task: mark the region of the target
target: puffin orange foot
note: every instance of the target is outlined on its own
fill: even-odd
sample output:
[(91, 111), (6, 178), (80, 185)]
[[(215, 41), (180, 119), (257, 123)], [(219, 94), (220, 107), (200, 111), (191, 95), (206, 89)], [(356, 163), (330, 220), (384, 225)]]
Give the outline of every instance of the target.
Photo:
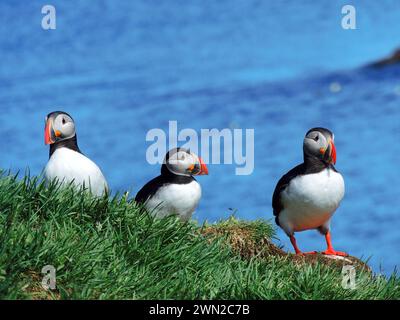
[(331, 255), (344, 256), (348, 256), (348, 253), (339, 251), (336, 251), (332, 249), (328, 249), (320, 253), (327, 255)]

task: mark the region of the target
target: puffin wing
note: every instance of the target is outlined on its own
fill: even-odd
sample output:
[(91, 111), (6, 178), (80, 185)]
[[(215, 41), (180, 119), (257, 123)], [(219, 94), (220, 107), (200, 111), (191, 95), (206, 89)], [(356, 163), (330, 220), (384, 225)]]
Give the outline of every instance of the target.
[(140, 189), (135, 198), (135, 201), (139, 203), (144, 203), (150, 198), (156, 194), (160, 187), (164, 184), (161, 180), (162, 180), (162, 176), (158, 176), (147, 183)]
[(300, 164), (292, 169), (284, 175), (281, 178), (278, 182), (276, 186), (273, 194), (272, 201), (273, 213), (276, 218), (275, 219), (277, 225), (279, 225), (279, 222), (278, 217), (283, 208), (283, 205), (281, 201), (281, 195), (282, 191), (284, 191), (289, 184), (291, 180), (300, 175), (304, 174), (304, 164)]

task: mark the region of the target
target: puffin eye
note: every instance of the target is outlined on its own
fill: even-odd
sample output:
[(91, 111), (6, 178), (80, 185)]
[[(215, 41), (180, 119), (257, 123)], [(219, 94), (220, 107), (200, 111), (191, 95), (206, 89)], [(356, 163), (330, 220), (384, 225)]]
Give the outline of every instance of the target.
[(319, 135), (318, 135), (313, 139), (316, 141), (320, 140), (319, 139)]
[(66, 122), (65, 118), (62, 118), (62, 124), (65, 125), (66, 123)]

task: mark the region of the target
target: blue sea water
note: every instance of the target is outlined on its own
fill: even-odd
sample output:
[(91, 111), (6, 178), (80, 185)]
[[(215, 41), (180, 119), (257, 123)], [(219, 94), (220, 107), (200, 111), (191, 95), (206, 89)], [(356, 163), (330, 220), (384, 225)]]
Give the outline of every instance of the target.
[[(15, 172), (29, 167), (32, 174), (39, 174), (48, 159), (48, 151), (43, 142), (44, 116), (51, 111), (61, 109), (71, 113), (77, 124), (81, 150), (100, 165), (114, 191), (130, 190), (133, 196), (145, 182), (159, 173), (159, 167), (146, 163), (146, 133), (153, 128), (168, 129), (168, 121), (177, 120), (179, 129), (192, 128), (199, 132), (203, 128), (253, 128), (255, 132), (255, 169), (250, 176), (236, 176), (234, 165), (209, 165), (210, 175), (198, 179), (203, 189), (203, 196), (195, 218), (200, 221), (215, 221), (229, 216), (234, 208), (236, 216), (245, 219), (272, 219), (271, 198), (276, 182), (288, 170), (302, 161), (302, 139), (308, 128), (324, 125), (334, 131), (338, 157), (337, 168), (345, 176), (346, 196), (332, 221), (332, 234), (335, 247), (356, 256), (369, 257), (375, 271), (390, 274), (400, 262), (399, 162), (400, 158), (400, 67), (371, 70), (362, 66), (389, 53), (400, 45), (400, 1), (351, 1), (357, 11), (357, 30), (344, 30), (341, 26), (341, 9), (348, 1), (210, 1), (49, 1), (57, 10), (57, 30), (42, 30), (41, 25), (43, 1), (2, 1), (0, 5), (0, 167)], [(324, 249), (324, 239), (316, 231), (298, 233), (299, 246), (306, 251)], [(292, 250), (289, 241), (282, 231), (278, 230), (279, 243)]]

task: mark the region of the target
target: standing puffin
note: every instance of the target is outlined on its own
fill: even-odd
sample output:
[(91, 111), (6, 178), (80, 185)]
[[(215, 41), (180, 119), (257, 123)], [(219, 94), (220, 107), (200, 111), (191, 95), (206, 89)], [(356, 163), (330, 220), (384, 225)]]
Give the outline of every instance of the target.
[(171, 214), (176, 214), (183, 221), (188, 221), (197, 207), (201, 196), (201, 189), (200, 185), (193, 176), (198, 175), (207, 175), (208, 171), (207, 167), (200, 157), (186, 149), (182, 148), (176, 148), (169, 151), (166, 155), (161, 168), (161, 175), (148, 182), (136, 195), (135, 201), (139, 203), (143, 203), (145, 208), (150, 212), (160, 218), (167, 216)]
[[(328, 129), (318, 127), (309, 130), (306, 134), (303, 144), (304, 162), (291, 170), (280, 179), (276, 187), (273, 195), (272, 204), (276, 222), (285, 232), (290, 238), (296, 254), (302, 254), (296, 243), (294, 235), (295, 232), (313, 229), (317, 229), (321, 234), (325, 235), (327, 245), (327, 249), (321, 253), (328, 255), (348, 256), (345, 252), (334, 251), (331, 241), (330, 228), (330, 221), (333, 214), (338, 207), (345, 193), (345, 187), (342, 175), (335, 169), (334, 164), (336, 164), (336, 151), (334, 143), (334, 134)], [(317, 253), (314, 251), (308, 253)]]
[(76, 186), (88, 188), (93, 195), (100, 196), (108, 192), (108, 186), (104, 176), (98, 166), (91, 160), (81, 153), (77, 143), (77, 139), (74, 121), (71, 116), (64, 112), (60, 111), (49, 113), (45, 120), (45, 144), (50, 145), (49, 160), (43, 172), (45, 180), (49, 182), (56, 179), (63, 184), (68, 184), (72, 182)]

